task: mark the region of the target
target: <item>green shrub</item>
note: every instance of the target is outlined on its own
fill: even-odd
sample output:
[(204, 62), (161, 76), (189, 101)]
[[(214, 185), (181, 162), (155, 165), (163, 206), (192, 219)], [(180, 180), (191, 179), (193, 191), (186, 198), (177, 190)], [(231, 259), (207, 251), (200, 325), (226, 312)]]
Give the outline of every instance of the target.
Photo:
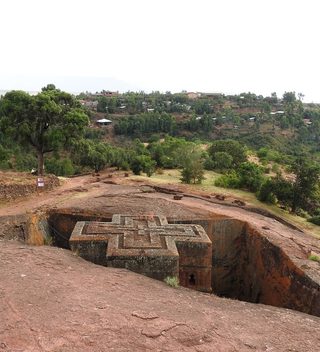
[(103, 129), (99, 129), (87, 128), (85, 131), (85, 136), (84, 134), (85, 139), (89, 139), (99, 141), (105, 134), (105, 130)]
[(263, 175), (263, 170), (261, 167), (254, 163), (248, 162), (243, 162), (245, 163), (241, 163), (237, 171), (238, 177), (239, 175), (240, 184), (240, 188), (248, 189), (249, 191), (256, 192), (260, 190), (262, 184), (265, 179)]
[(298, 210), (297, 208), (296, 215), (297, 215), (306, 219), (310, 216), (309, 215), (308, 212), (300, 208)]
[(217, 170), (226, 170), (231, 168), (233, 163), (233, 159), (231, 155), (226, 152), (217, 152), (212, 155), (213, 164), (213, 168)]
[(258, 150), (257, 155), (261, 161), (264, 160), (268, 161), (281, 162), (279, 163), (283, 162), (283, 160), (284, 156), (279, 153), (279, 152), (275, 150), (269, 149), (267, 147), (263, 147)]
[(275, 178), (271, 178), (266, 180), (262, 185), (257, 195), (257, 197), (260, 201), (269, 203), (274, 204), (278, 201), (285, 205), (291, 204), (293, 194), (292, 185), (290, 182), (278, 177)]
[(0, 160), (0, 170), (7, 170), (12, 169), (12, 166), (11, 162), (6, 160), (2, 160), (1, 162)]
[(311, 255), (307, 258), (310, 260), (315, 261), (320, 263), (320, 256), (316, 255)]
[(124, 171), (128, 171), (130, 169), (130, 165), (128, 161), (124, 160), (125, 161), (121, 161), (119, 164), (119, 168)]
[(320, 216), (320, 208), (318, 208), (314, 210), (313, 215), (314, 216)]
[(52, 236), (48, 235), (49, 236), (45, 236), (44, 239), (44, 245), (51, 246), (53, 245), (53, 240)]
[(268, 153), (268, 148), (264, 147), (263, 147), (258, 150), (257, 155), (260, 159), (265, 158), (267, 157)]
[(212, 161), (211, 157), (207, 157), (204, 162), (204, 169), (207, 170), (214, 170), (215, 166), (215, 164), (213, 160)]
[(179, 278), (175, 276), (169, 276), (165, 278), (164, 281), (166, 284), (174, 288), (178, 288), (179, 286)]
[(218, 187), (229, 188), (239, 188), (240, 184), (240, 180), (238, 174), (234, 171), (231, 172), (225, 175), (223, 175), (219, 177), (215, 180), (214, 185)]
[(156, 166), (156, 161), (152, 160), (150, 156), (146, 155), (139, 155), (135, 157), (134, 157), (130, 165), (131, 169), (135, 175), (140, 175), (141, 172), (145, 172), (149, 178), (154, 173)]
[(74, 174), (75, 172), (72, 162), (69, 158), (65, 158), (61, 159), (51, 158), (53, 159), (47, 159), (45, 162), (46, 168), (46, 172), (54, 174), (58, 176), (69, 176)]
[(9, 150), (5, 148), (0, 144), (0, 169), (10, 169), (12, 165), (11, 164), (9, 160), (10, 158), (10, 152)]
[(272, 165), (272, 171), (277, 174), (280, 173), (281, 169), (280, 171), (280, 166), (279, 165), (275, 163), (275, 164)]
[(208, 151), (209, 155), (211, 155), (212, 159), (214, 159), (214, 154), (219, 152), (223, 152), (229, 154), (232, 158), (231, 162), (233, 167), (235, 167), (239, 165), (247, 160), (246, 154), (246, 150), (244, 146), (238, 142), (234, 140), (217, 140), (213, 142)]
[(320, 215), (316, 215), (318, 216), (314, 216), (308, 219), (307, 221), (319, 226), (320, 226)]
[(19, 171), (29, 171), (33, 168), (36, 168), (37, 166), (37, 159), (33, 154), (29, 154), (23, 153), (25, 154), (19, 153), (18, 153), (15, 158), (15, 168)]
[(191, 184), (189, 183), (197, 184), (201, 184), (201, 183), (204, 179), (204, 171), (203, 162), (199, 159), (190, 159), (185, 165), (182, 170), (181, 173), (181, 177), (180, 179), (182, 183)]

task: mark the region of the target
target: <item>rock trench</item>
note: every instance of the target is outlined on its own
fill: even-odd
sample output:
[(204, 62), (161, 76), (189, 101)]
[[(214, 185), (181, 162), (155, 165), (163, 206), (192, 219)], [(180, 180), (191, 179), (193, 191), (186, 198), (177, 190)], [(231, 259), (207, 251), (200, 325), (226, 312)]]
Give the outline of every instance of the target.
[[(320, 317), (320, 288), (319, 283), (308, 275), (281, 249), (255, 228), (246, 222), (235, 219), (214, 219), (172, 220), (168, 217), (169, 223), (190, 223), (202, 225), (212, 242), (212, 276), (211, 281), (213, 293), (220, 296), (241, 300), (253, 303), (259, 303), (296, 310)], [(112, 214), (101, 214), (79, 211), (72, 211), (68, 210), (55, 210), (50, 212), (47, 218), (48, 229), (53, 239), (53, 244), (60, 247), (69, 249), (69, 239), (72, 231), (77, 221), (110, 221)]]

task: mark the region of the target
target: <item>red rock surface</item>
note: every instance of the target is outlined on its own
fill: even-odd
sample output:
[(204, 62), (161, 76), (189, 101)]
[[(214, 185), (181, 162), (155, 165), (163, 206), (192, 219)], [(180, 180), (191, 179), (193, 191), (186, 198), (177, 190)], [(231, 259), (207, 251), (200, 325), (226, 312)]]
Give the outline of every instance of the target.
[[(127, 271), (98, 267), (73, 256), (70, 252), (50, 247), (30, 247), (12, 242), (0, 242), (0, 351), (217, 351), (320, 351), (320, 318), (288, 310), (219, 298), (184, 289), (174, 290), (161, 283)], [(223, 235), (228, 228), (221, 227), (219, 221), (228, 218), (247, 223), (248, 232), (242, 247), (248, 249), (239, 256), (237, 245), (241, 239), (234, 230), (233, 242), (222, 241), (219, 245), (219, 254), (229, 254), (231, 260), (227, 263), (241, 268), (241, 276), (228, 265), (226, 269), (230, 280), (225, 282), (235, 291), (235, 298), (243, 294), (254, 297), (257, 290), (250, 283), (259, 283), (260, 301), (305, 310), (311, 301), (313, 315), (319, 312), (319, 288), (320, 276), (319, 263), (308, 260), (309, 252), (320, 253), (319, 240), (306, 233), (297, 231), (271, 218), (239, 208), (213, 203), (209, 200), (185, 196), (180, 200), (174, 200), (171, 193), (154, 192), (150, 187), (122, 178), (113, 178), (114, 184), (104, 183), (107, 178), (102, 175), (98, 178), (90, 176), (66, 180), (60, 188), (8, 204), (0, 203), (0, 240), (18, 238), (27, 240), (30, 233), (28, 227), (35, 227), (29, 212), (44, 214), (51, 210), (68, 214), (95, 216), (102, 219), (115, 213), (138, 214), (160, 214), (174, 219), (211, 219), (218, 221), (216, 230)], [(234, 286), (234, 277), (244, 279), (244, 284)], [(290, 297), (294, 297), (292, 305), (287, 303)], [(293, 272), (294, 281), (300, 285), (290, 283)], [(314, 294), (312, 300), (309, 291), (310, 287)], [(225, 270), (220, 274), (226, 277)], [(238, 288), (246, 290), (241, 293)], [(179, 192), (184, 190), (179, 186)]]
[(104, 268), (85, 261), (68, 251), (51, 247), (32, 247), (10, 241), (0, 242), (0, 351), (54, 351), (59, 352), (86, 351), (220, 351), (320, 351), (320, 318), (289, 310), (224, 299), (182, 288), (174, 289), (158, 281), (121, 269)]

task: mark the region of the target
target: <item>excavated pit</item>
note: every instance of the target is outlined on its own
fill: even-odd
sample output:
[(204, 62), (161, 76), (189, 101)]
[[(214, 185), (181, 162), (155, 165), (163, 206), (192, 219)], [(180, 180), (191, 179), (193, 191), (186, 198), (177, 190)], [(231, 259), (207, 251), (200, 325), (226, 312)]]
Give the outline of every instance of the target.
[(89, 212), (84, 213), (80, 212), (79, 213), (75, 212), (62, 211), (60, 212), (50, 212), (47, 221), (50, 230), (50, 234), (53, 240), (53, 245), (62, 248), (66, 249), (70, 249), (69, 240), (72, 232), (75, 226), (78, 221), (111, 221), (112, 215), (100, 215), (92, 214)]
[[(295, 265), (288, 255), (279, 247), (270, 242), (264, 235), (260, 233), (248, 223), (234, 219), (180, 220), (167, 218), (169, 223), (181, 223), (186, 224), (190, 223), (202, 225), (212, 242), (212, 275), (211, 282), (213, 293), (217, 295), (254, 303), (261, 303), (280, 307), (293, 309), (320, 317), (320, 288), (318, 284), (305, 274), (305, 272)], [(53, 244), (59, 247), (70, 249), (69, 239), (77, 221), (111, 221), (112, 214), (96, 215), (88, 213), (80, 213), (64, 211), (60, 212), (50, 212), (48, 222), (53, 240)]]

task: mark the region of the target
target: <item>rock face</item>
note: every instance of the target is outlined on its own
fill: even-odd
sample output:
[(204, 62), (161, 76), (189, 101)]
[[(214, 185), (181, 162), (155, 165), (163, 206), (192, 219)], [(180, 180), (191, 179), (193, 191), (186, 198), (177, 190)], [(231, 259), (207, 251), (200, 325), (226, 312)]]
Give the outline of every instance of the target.
[[(253, 302), (294, 309), (313, 315), (320, 316), (320, 263), (309, 261), (307, 247), (297, 250), (293, 255), (289, 255), (285, 249), (286, 244), (277, 243), (272, 231), (266, 229), (260, 230), (245, 221), (218, 217), (213, 219), (206, 219), (180, 220), (167, 218), (169, 223), (182, 224), (194, 223), (200, 225), (204, 228), (212, 242), (212, 275), (210, 284), (214, 293), (221, 296)], [(66, 249), (73, 228), (78, 220), (96, 220), (103, 219), (103, 214), (91, 214), (87, 212), (79, 213), (66, 210), (51, 214), (50, 221), (59, 231), (58, 241), (62, 240)], [(190, 274), (184, 277), (180, 275), (185, 286), (192, 287), (188, 282)], [(106, 214), (103, 221), (112, 220)], [(293, 229), (291, 236), (295, 235)]]
[[(260, 303), (297, 310), (320, 317), (320, 264), (311, 262), (308, 258), (308, 252), (300, 253), (296, 256), (291, 257), (278, 245), (272, 242), (272, 238), (264, 234), (248, 223), (237, 219), (203, 219), (199, 220), (195, 219), (191, 222), (202, 225), (212, 242), (212, 290), (217, 295), (255, 303)], [(307, 270), (302, 270), (301, 267), (307, 269), (313, 266), (315, 270), (309, 276)], [(178, 223), (185, 223), (190, 221), (180, 219)]]
[(75, 226), (78, 221), (111, 221), (111, 215), (107, 213), (99, 214), (97, 211), (93, 212), (89, 210), (83, 211), (78, 211), (74, 208), (70, 209), (61, 209), (57, 210), (49, 211), (48, 216), (48, 224), (51, 230), (51, 233), (53, 237), (55, 246), (67, 249), (70, 249), (69, 240), (72, 232)]
[[(290, 258), (281, 248), (275, 245), (249, 225), (246, 225), (242, 241), (244, 249), (241, 254), (239, 273), (242, 278), (242, 287), (238, 296), (240, 300), (244, 297), (248, 297), (250, 302), (256, 302), (268, 304), (276, 306), (294, 309), (307, 313), (320, 316), (320, 288), (318, 280), (316, 281), (304, 271), (293, 261), (294, 257)], [(304, 262), (309, 262), (304, 257)]]
[[(307, 313), (320, 316), (320, 287), (318, 281), (309, 276), (283, 250), (249, 224), (233, 219), (223, 219), (212, 223), (212, 232), (211, 237), (213, 242), (212, 281), (213, 291), (217, 294), (228, 297), (253, 302), (294, 309)], [(306, 253), (305, 258), (300, 258), (308, 262)]]
[(289, 310), (226, 299), (183, 288), (174, 289), (156, 280), (122, 269), (106, 268), (92, 264), (74, 255), (69, 251), (52, 247), (30, 247), (20, 243), (0, 241), (0, 350), (7, 351), (97, 352), (112, 351), (194, 351), (203, 352), (222, 351), (226, 352), (271, 351), (299, 351), (312, 352), (320, 350), (320, 318)]

